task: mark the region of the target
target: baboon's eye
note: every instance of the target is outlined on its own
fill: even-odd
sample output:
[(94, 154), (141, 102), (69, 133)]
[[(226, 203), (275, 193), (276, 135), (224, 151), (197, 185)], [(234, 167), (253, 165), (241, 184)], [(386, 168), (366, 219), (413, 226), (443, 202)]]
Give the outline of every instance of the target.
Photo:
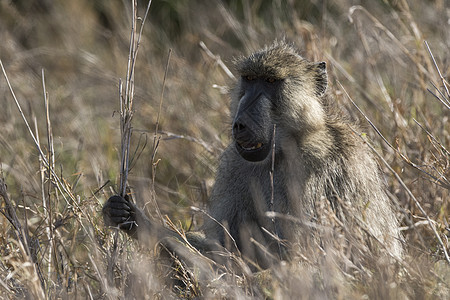
[(256, 79), (256, 76), (250, 75), (245, 75), (247, 76), (243, 76), (245, 80), (250, 81), (252, 81)]
[(273, 77), (270, 77), (266, 78), (266, 81), (270, 83), (273, 83), (277, 81), (277, 79)]

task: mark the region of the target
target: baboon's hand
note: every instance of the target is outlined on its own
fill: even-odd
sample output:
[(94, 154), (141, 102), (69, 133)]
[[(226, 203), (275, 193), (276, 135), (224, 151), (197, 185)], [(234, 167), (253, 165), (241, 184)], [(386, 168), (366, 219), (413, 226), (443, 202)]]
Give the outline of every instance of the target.
[(136, 221), (136, 217), (137, 207), (131, 202), (127, 199), (117, 195), (114, 195), (108, 199), (104, 206), (102, 210), (105, 224), (109, 226), (118, 227), (123, 230), (132, 235), (136, 230), (137, 225)]

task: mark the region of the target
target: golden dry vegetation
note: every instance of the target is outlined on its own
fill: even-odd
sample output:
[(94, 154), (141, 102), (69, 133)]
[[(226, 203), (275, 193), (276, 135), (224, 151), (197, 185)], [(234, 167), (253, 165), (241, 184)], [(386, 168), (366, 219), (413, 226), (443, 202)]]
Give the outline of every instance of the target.
[[(131, 1), (76, 1), (0, 0), (0, 59), (4, 68), (0, 78), (0, 161), (2, 174), (0, 184), (0, 298), (136, 299), (171, 298), (367, 299), (448, 299), (450, 292), (449, 242), (450, 156), (450, 56), (450, 6), (447, 0), (409, 1), (405, 0), (277, 1), (217, 1), (153, 1), (145, 24), (135, 67), (129, 185), (139, 206), (158, 219), (158, 211), (169, 216), (177, 228), (187, 230), (201, 226), (203, 215), (189, 207), (205, 208), (220, 153), (229, 141), (227, 89), (233, 84), (233, 58), (251, 52), (277, 39), (285, 38), (296, 45), (307, 59), (328, 62), (331, 90), (340, 106), (354, 119), (359, 119), (380, 160), (405, 239), (406, 254), (403, 262), (388, 262), (369, 257), (362, 267), (350, 266), (337, 259), (340, 249), (318, 249), (314, 257), (299, 256), (268, 270), (251, 273), (243, 260), (239, 271), (213, 267), (204, 261), (198, 261), (201, 267), (189, 266), (180, 261), (172, 266), (177, 270), (170, 275), (154, 249), (143, 249), (134, 241), (105, 227), (101, 215), (102, 204), (119, 189), (120, 129), (119, 79), (126, 80), (132, 16)], [(144, 16), (147, 3), (139, 3), (137, 27)], [(360, 107), (370, 122), (352, 104), (349, 97)], [(176, 276), (177, 280), (168, 285), (166, 276)], [(21, 105), (22, 115), (11, 91)], [(171, 54), (164, 80), (170, 50)]]

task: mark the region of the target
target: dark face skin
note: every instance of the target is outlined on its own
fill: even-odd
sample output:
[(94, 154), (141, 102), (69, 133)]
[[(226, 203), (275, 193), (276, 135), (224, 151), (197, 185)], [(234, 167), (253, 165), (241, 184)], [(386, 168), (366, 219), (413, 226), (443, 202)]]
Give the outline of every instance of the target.
[(260, 77), (252, 75), (243, 75), (241, 81), (241, 91), (239, 95), (240, 98), (236, 114), (233, 121), (232, 130), (234, 140), (237, 151), (245, 160), (252, 162), (257, 162), (262, 161), (268, 157), (271, 152), (274, 126), (271, 113), (276, 102), (278, 86), (281, 84), (281, 80), (271, 77)]

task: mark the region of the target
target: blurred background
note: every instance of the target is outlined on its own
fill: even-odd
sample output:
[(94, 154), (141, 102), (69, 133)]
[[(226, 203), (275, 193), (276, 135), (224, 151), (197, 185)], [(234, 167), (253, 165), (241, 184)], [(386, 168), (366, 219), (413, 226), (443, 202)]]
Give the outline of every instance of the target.
[[(298, 47), (302, 56), (313, 61), (327, 61), (331, 91), (343, 110), (362, 125), (363, 132), (419, 201), (448, 249), (449, 223), (450, 157), (449, 94), (423, 41), (428, 42), (448, 89), (450, 36), (450, 3), (446, 0), (374, 0), (307, 1), (301, 0), (213, 1), (153, 0), (143, 32), (136, 66), (132, 150), (133, 165), (129, 180), (137, 203), (151, 215), (155, 215), (154, 195), (162, 213), (168, 215), (185, 229), (194, 228), (201, 224), (201, 217), (193, 217), (190, 206), (205, 208), (220, 153), (229, 142), (228, 90), (234, 82), (227, 69), (234, 73), (233, 60), (271, 43), (276, 39), (285, 39)], [(119, 114), (119, 79), (126, 76), (131, 20), (131, 1), (105, 0), (92, 1), (0, 0), (0, 58), (32, 131), (39, 136), (42, 149), (49, 156), (48, 129), (43, 87), (43, 73), (49, 101), (49, 118), (54, 148), (54, 169), (75, 195), (76, 205), (65, 200), (42, 170), (38, 152), (13, 99), (4, 76), (0, 75), (0, 160), (2, 173), (19, 218), (23, 223), (36, 247), (29, 246), (43, 271), (47, 291), (62, 290), (72, 296), (78, 283), (86, 294), (102, 295), (101, 282), (85, 249), (107, 245), (111, 234), (102, 225), (101, 206), (117, 190), (120, 141)], [(433, 266), (444, 259), (442, 248), (415, 202), (387, 168), (380, 162), (412, 257), (437, 274), (424, 295), (437, 296), (448, 283)], [(20, 251), (11, 225), (5, 217), (0, 217), (0, 251), (4, 297), (20, 295), (33, 281), (23, 266), (24, 254)], [(49, 200), (56, 243), (53, 247), (54, 260), (47, 258), (50, 246), (47, 234), (49, 215), (42, 210), (45, 196)], [(338, 82), (398, 152), (388, 146), (351, 104)], [(160, 142), (154, 159), (152, 146), (158, 113)], [(169, 49), (172, 49), (161, 108), (160, 104)], [(147, 2), (139, 1), (138, 16), (144, 17)], [(53, 265), (58, 259), (66, 264), (60, 268)]]

